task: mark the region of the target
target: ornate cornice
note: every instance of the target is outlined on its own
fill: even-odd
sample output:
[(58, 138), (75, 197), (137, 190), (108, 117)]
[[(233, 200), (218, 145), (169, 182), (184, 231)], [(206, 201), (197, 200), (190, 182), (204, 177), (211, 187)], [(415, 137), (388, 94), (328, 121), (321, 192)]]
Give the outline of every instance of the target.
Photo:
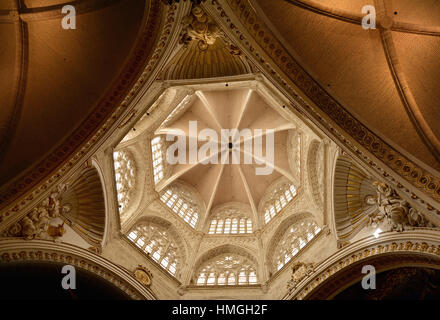
[(144, 285), (135, 278), (133, 273), (90, 251), (74, 246), (66, 244), (59, 244), (48, 241), (35, 240), (31, 241), (13, 240), (6, 240), (1, 242), (0, 247), (0, 263), (20, 262), (25, 261), (45, 261), (71, 265), (85, 270), (91, 272), (117, 287), (135, 300), (156, 300), (155, 295)]
[[(412, 184), (418, 191), (440, 202), (440, 177), (432, 174), (396, 150), (370, 130), (354, 117), (319, 85), (293, 58), (276, 38), (255, 11), (247, 0), (222, 0), (218, 2), (214, 0), (211, 3), (215, 14), (223, 26), (228, 26), (227, 32), (237, 41), (237, 45), (262, 67), (265, 74), (277, 82), (281, 89), (292, 98), (292, 107), (296, 109), (303, 114), (307, 114), (328, 133), (334, 136), (339, 143), (343, 145), (370, 167), (379, 175), (385, 178), (430, 211), (433, 211), (433, 205), (426, 203), (424, 196), (412, 193), (405, 185)], [(303, 92), (311, 101), (307, 101), (300, 96), (299, 91)], [(239, 27), (233, 23), (241, 24), (244, 28)], [(396, 178), (397, 174), (401, 178)]]

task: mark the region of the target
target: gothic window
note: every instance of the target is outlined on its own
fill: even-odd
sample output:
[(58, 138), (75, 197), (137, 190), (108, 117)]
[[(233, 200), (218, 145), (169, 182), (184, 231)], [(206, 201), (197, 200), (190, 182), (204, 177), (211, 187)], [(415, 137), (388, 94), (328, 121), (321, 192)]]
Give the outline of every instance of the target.
[(297, 194), (296, 189), (293, 184), (284, 184), (281, 186), (276, 188), (272, 193), (269, 201), (266, 202), (264, 209), (264, 220), (266, 224), (280, 212), (283, 208), (287, 206), (287, 204), (291, 202), (296, 195)]
[(282, 235), (281, 239), (277, 245), (274, 252), (274, 259), (273, 263), (276, 270), (279, 270), (285, 265), (304, 248), (306, 244), (312, 240), (322, 229), (311, 219), (307, 219), (295, 223), (288, 227), (284, 234)]
[(250, 208), (241, 204), (235, 203), (228, 203), (214, 208), (208, 233), (212, 235), (215, 234), (251, 234), (253, 231), (253, 226), (252, 219), (248, 218), (251, 215)]
[(114, 159), (115, 177), (116, 181), (117, 195), (119, 207), (119, 212), (122, 214), (126, 209), (130, 200), (132, 193), (132, 189), (134, 185), (135, 179), (135, 171), (134, 162), (127, 152), (121, 151), (117, 151), (113, 153)]
[(240, 255), (231, 253), (223, 254), (212, 259), (203, 264), (197, 275), (197, 285), (201, 286), (224, 285), (244, 285), (257, 284), (258, 282), (256, 267), (250, 260)]
[(198, 213), (197, 207), (192, 204), (188, 201), (181, 195), (179, 195), (177, 191), (169, 188), (161, 196), (161, 201), (169, 207), (172, 211), (178, 215), (187, 223), (194, 229), (198, 220)]
[(174, 276), (181, 265), (180, 251), (178, 247), (177, 242), (167, 229), (159, 225), (152, 223), (146, 222), (136, 226), (128, 235), (128, 239), (145, 252), (164, 269)]
[(222, 218), (218, 218), (212, 219), (209, 230), (209, 234), (249, 234), (253, 232), (252, 221), (251, 219), (243, 217), (239, 218), (228, 218), (224, 219)]
[(152, 140), (151, 145), (152, 149), (153, 171), (154, 179), (155, 183), (157, 183), (162, 180), (164, 176), (163, 155), (163, 143), (161, 137), (157, 137)]

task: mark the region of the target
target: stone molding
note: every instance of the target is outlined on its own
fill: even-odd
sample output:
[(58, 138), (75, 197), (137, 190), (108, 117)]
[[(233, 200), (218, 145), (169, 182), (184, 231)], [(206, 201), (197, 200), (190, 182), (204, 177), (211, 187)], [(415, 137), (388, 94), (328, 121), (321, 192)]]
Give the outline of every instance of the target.
[[(71, 245), (63, 243), (59, 244), (48, 241), (40, 240), (27, 241), (21, 240), (3, 240), (0, 244), (0, 263), (4, 263), (30, 261), (42, 261), (62, 263), (68, 264), (85, 270), (91, 272), (117, 287), (135, 300), (156, 300), (154, 293), (135, 278), (133, 272), (129, 271), (90, 251)], [(60, 281), (62, 279), (60, 271)]]
[[(373, 236), (363, 239), (347, 246), (337, 252), (322, 262), (315, 265), (314, 272), (309, 275), (304, 277), (283, 299), (290, 300), (301, 300), (306, 299), (324, 284), (333, 281), (336, 276), (356, 263), (375, 257), (380, 257), (387, 254), (400, 253), (423, 255), (430, 258), (440, 261), (440, 234), (432, 230), (421, 230), (417, 231), (405, 232), (400, 233), (394, 232), (389, 232), (381, 234), (379, 240)], [(399, 259), (393, 261), (399, 265)]]

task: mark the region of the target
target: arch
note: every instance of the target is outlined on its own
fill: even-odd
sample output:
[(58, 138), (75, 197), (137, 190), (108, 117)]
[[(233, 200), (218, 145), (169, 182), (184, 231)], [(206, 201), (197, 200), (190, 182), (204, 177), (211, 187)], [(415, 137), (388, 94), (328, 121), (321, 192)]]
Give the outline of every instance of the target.
[(54, 243), (53, 241), (39, 240), (28, 241), (7, 239), (2, 241), (2, 245), (0, 249), (0, 262), (4, 263), (24, 261), (53, 262), (72, 265), (77, 268), (80, 268), (93, 273), (104, 281), (108, 282), (115, 286), (132, 298), (136, 300), (156, 300), (157, 298), (152, 291), (137, 280), (132, 272), (88, 250), (72, 245), (65, 243)]
[(127, 238), (142, 250), (158, 264), (164, 269), (177, 278), (180, 278), (180, 274), (186, 262), (187, 252), (184, 242), (175, 226), (170, 222), (157, 216), (150, 216), (139, 219), (127, 233)]
[(192, 282), (198, 285), (243, 285), (258, 284), (258, 263), (256, 258), (246, 250), (240, 247), (231, 245), (224, 245), (210, 250), (203, 254), (196, 262)]
[(297, 194), (296, 186), (285, 177), (281, 177), (271, 184), (266, 191), (260, 201), (258, 208), (259, 216), (262, 222), (262, 225), (269, 223), (270, 221), (286, 207), (290, 204)]
[(284, 299), (330, 299), (352, 284), (357, 282), (364, 276), (361, 271), (363, 265), (375, 263), (374, 264), (377, 273), (400, 267), (412, 267), (423, 266), (433, 268), (440, 269), (440, 241), (437, 233), (430, 230), (424, 230), (422, 231), (414, 231), (401, 233), (391, 232), (383, 234), (378, 240), (373, 236), (368, 237), (337, 252), (319, 264), (313, 267), (313, 272), (301, 279), (295, 287), (294, 286)]
[(269, 267), (269, 271), (274, 274), (285, 266), (289, 262), (314, 238), (320, 233), (321, 227), (316, 222), (312, 214), (307, 212), (303, 212), (292, 215), (283, 221), (275, 232), (271, 239), (267, 248), (266, 256)]
[(196, 189), (185, 182), (179, 180), (174, 182), (160, 193), (160, 200), (172, 211), (179, 216), (194, 229), (195, 229), (202, 217), (205, 215), (206, 211), (205, 203)]
[(252, 214), (250, 206), (246, 204), (237, 202), (231, 202), (214, 207), (210, 216), (210, 220), (207, 226), (209, 234), (249, 234), (253, 232), (253, 227)]

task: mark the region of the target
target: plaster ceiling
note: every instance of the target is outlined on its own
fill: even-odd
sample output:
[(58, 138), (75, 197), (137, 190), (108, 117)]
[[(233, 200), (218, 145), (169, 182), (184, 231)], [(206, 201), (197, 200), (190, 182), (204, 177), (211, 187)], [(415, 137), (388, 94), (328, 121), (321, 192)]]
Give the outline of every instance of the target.
[[(150, 2), (142, 0), (78, 1), (44, 0), (35, 1), (25, 0), (17, 1), (7, 0), (0, 3), (0, 88), (1, 111), (0, 116), (0, 186), (35, 164), (62, 142), (86, 119), (120, 73), (135, 42), (146, 6)], [(61, 9), (65, 3), (74, 4), (77, 13), (75, 30), (64, 30), (61, 25)]]
[(440, 112), (438, 92), (440, 85), (440, 63), (438, 57), (440, 46), (440, 2), (432, 0), (404, 0), (378, 1), (374, 2), (378, 15), (377, 29), (365, 31), (360, 24), (363, 17), (362, 8), (366, 3), (361, 0), (331, 0), (327, 1), (295, 0), (277, 0), (271, 1), (257, 0), (253, 5), (289, 51), (316, 80), (349, 111), (377, 134), (393, 145), (435, 169), (440, 170), (439, 146), (440, 130)]

